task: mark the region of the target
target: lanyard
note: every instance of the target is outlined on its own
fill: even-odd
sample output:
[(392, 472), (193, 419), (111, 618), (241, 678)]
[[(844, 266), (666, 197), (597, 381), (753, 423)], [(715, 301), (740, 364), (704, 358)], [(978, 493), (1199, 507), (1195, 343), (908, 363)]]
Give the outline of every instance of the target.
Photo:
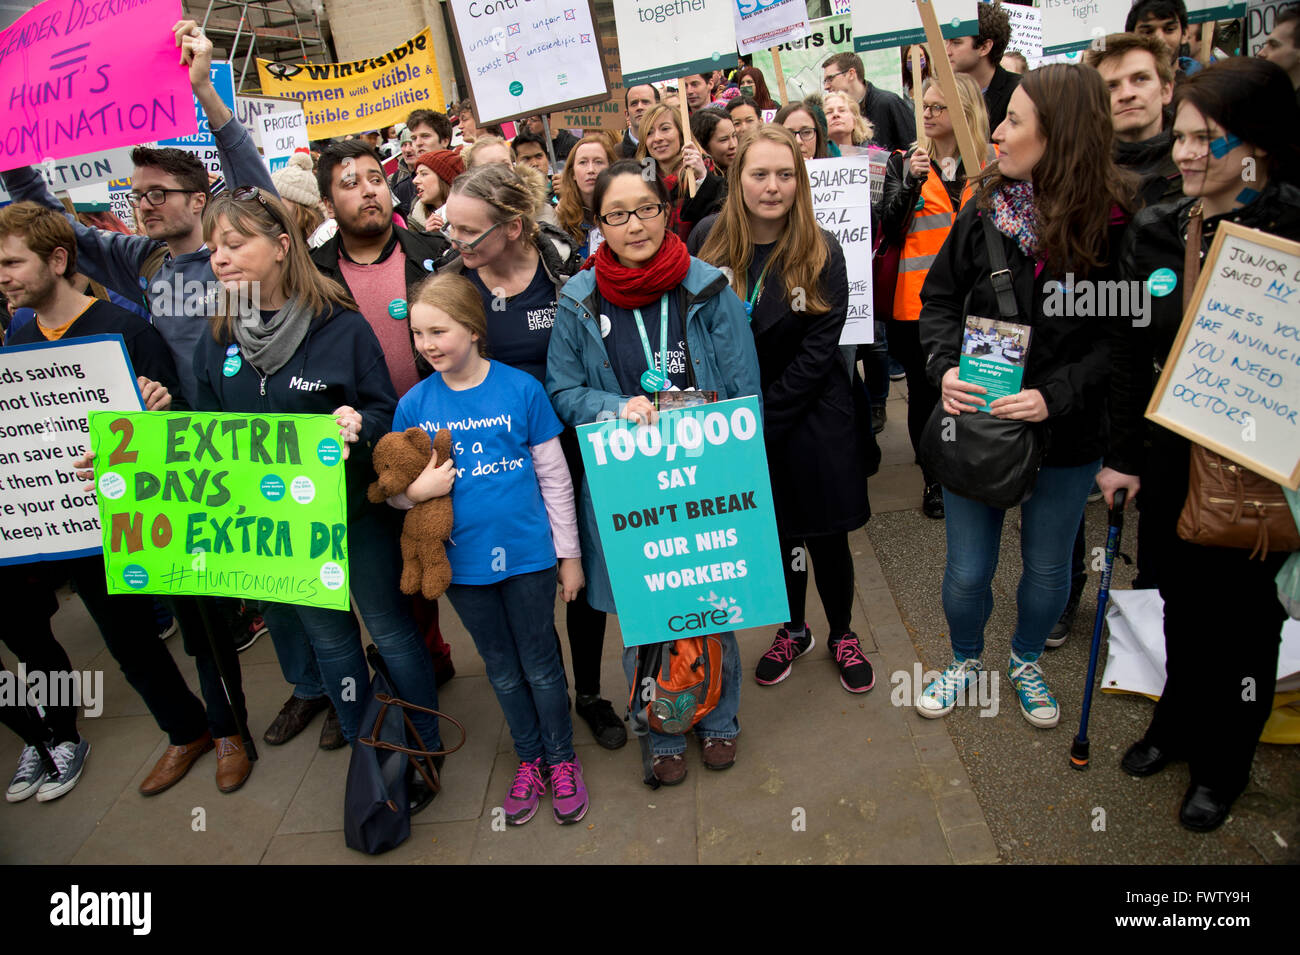
[(770, 256), (767, 262), (766, 262), (750, 295), (748, 301), (744, 303), (745, 311), (748, 319), (752, 324), (752, 316), (756, 301), (760, 297), (766, 272), (771, 262)]
[[(665, 378), (667, 364), (666, 351), (668, 332), (668, 298), (666, 293), (661, 297), (660, 306), (660, 344), (659, 359), (663, 366), (662, 371)], [(640, 309), (633, 309), (634, 315), (649, 370), (656, 370), (657, 364), (651, 352), (648, 338), (644, 325)]]

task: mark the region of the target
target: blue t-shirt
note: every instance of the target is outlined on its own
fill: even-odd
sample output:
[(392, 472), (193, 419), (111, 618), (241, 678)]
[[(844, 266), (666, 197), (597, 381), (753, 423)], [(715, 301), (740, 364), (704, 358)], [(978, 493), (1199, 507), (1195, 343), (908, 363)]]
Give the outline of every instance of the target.
[(505, 298), (504, 307), (494, 307), (495, 295), (482, 281), (475, 270), (465, 270), (465, 275), (479, 291), (487, 318), (489, 351), (493, 359), (529, 373), (541, 383), (545, 380), (548, 345), (556, 314), (557, 298), (554, 286), (539, 257), (535, 274), (527, 288), (518, 294)]
[(485, 585), (555, 566), (556, 557), (548, 518), (529, 449), (559, 435), (564, 430), (540, 384), (526, 373), (493, 360), (482, 384), (460, 391), (449, 389), (438, 372), (415, 386), (399, 401), (393, 422), (395, 432), (419, 426), (433, 437), (442, 427), (451, 431), (457, 476), (452, 491), (454, 523), (447, 549), (455, 584)]
[[(631, 396), (648, 395), (640, 383), (641, 376), (649, 367), (633, 311), (621, 307), (601, 298), (599, 322), (612, 369), (625, 395)], [(685, 339), (685, 328), (680, 310), (680, 295), (674, 290), (667, 294), (668, 313), (667, 376), (671, 385), (681, 389), (689, 388)], [(657, 368), (663, 370), (663, 360), (659, 357), (660, 343), (660, 301), (656, 300), (640, 308), (648, 343)]]

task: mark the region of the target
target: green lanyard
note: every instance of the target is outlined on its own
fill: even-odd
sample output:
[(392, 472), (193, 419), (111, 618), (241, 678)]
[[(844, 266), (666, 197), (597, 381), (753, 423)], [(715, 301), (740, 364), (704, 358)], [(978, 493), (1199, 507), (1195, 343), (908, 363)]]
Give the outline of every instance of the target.
[(770, 256), (760, 273), (758, 280), (748, 299), (744, 304), (747, 319), (752, 323), (752, 316), (756, 301), (760, 297), (763, 284), (767, 269), (771, 262)]
[(653, 394), (665, 388), (669, 380), (667, 375), (668, 303), (667, 292), (660, 299), (660, 342), (659, 361), (662, 365), (662, 369), (657, 369), (658, 364), (651, 352), (640, 308), (633, 309), (634, 315), (648, 367), (646, 372), (642, 374), (640, 381), (643, 390)]

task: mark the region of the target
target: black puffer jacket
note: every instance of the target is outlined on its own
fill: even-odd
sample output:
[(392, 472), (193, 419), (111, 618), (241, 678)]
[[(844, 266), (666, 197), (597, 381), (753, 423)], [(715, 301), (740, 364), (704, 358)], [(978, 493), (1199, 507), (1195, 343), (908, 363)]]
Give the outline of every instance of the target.
[[(1103, 457), (1106, 446), (1105, 400), (1112, 346), (1131, 319), (1126, 315), (1060, 315), (1063, 296), (1053, 286), (1067, 277), (1037, 270), (1035, 261), (1022, 252), (1014, 240), (998, 233), (1012, 276), (1020, 323), (1032, 328), (1022, 388), (1040, 390), (1047, 407), (1048, 445), (1045, 466), (1075, 466)], [(933, 262), (921, 292), (920, 338), (927, 357), (926, 373), (932, 383), (940, 388), (944, 374), (959, 363), (965, 316), (999, 317), (996, 298), (990, 279), (991, 268), (981, 216), (988, 215), (972, 200), (959, 213), (949, 235)], [(1124, 217), (1117, 210), (1113, 211), (1104, 266), (1088, 274), (1074, 273), (1073, 281), (1113, 282), (1118, 276), (1116, 257), (1125, 229)]]

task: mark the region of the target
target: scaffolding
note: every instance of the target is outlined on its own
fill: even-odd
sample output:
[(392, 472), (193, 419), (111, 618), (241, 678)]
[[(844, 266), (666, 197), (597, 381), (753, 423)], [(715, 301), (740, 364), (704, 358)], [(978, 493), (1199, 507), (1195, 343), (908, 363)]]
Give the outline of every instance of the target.
[[(253, 62), (259, 57), (273, 62), (292, 62), (329, 61), (332, 57), (319, 5), (293, 0), (209, 0), (200, 25), (212, 40), (218, 54), (215, 58), (228, 60), (237, 71), (236, 92), (240, 94), (260, 91), (260, 81)], [(225, 57), (219, 55), (224, 45)]]

